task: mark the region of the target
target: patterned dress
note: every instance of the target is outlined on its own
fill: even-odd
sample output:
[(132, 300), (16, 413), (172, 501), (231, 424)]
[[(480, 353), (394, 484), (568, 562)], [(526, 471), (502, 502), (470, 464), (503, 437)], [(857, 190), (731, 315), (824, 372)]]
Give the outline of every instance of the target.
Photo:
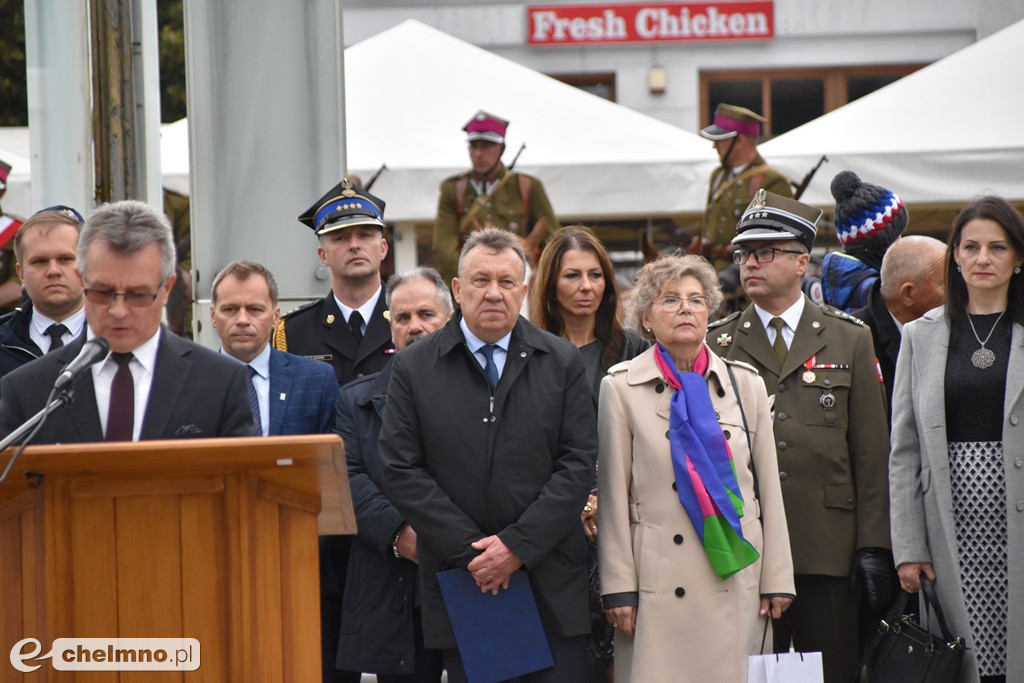
[(978, 369), (970, 359), (980, 346), (969, 326), (951, 341), (945, 373), (945, 397), (948, 449), (954, 517), (960, 566), (960, 578), (981, 676), (999, 676), (1006, 672), (1008, 579), (1006, 493), (1002, 431), (1003, 407), (1011, 337), (1011, 323), (1005, 316), (997, 321), (998, 314), (970, 316), (978, 335), (983, 341), (995, 323), (996, 327), (985, 346), (994, 353), (995, 361), (991, 367)]

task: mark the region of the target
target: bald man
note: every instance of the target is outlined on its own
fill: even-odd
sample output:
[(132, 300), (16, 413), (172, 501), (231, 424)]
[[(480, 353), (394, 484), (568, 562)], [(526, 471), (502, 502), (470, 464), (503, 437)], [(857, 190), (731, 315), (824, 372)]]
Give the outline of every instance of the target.
[(944, 266), (946, 247), (941, 241), (927, 236), (911, 235), (899, 238), (887, 250), (883, 259), (879, 278), (869, 292), (867, 306), (852, 313), (870, 326), (876, 355), (881, 370), (888, 399), (887, 409), (891, 422), (891, 407), (895, 367), (900, 346), (902, 326), (920, 317), (926, 312), (944, 303), (945, 299)]

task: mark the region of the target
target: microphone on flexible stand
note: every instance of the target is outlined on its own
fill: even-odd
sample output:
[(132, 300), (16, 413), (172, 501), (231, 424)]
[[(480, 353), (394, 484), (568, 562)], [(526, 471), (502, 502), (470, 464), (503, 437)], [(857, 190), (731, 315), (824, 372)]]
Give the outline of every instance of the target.
[(109, 343), (104, 337), (93, 337), (84, 344), (82, 349), (76, 357), (63, 370), (56, 380), (54, 386), (54, 390), (61, 391), (74, 382), (85, 370), (106, 357), (110, 350)]
[(46, 400), (44, 408), (34, 415), (0, 442), (0, 452), (15, 444), (27, 433), (27, 436), (12, 456), (0, 477), (0, 484), (5, 480), (22, 451), (32, 440), (52, 411), (69, 403), (72, 399), (72, 384), (88, 369), (105, 358), (109, 352), (109, 343), (104, 337), (94, 337), (83, 344), (82, 350), (62, 371), (55, 381), (54, 386)]

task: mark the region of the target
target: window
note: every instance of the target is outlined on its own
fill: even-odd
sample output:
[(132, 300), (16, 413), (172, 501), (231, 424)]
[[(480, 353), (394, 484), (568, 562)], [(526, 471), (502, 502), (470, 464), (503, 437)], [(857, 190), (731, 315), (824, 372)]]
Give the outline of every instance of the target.
[(604, 72), (602, 73), (581, 73), (559, 74), (547, 74), (552, 78), (581, 89), (592, 94), (614, 102), (616, 101), (616, 80), (614, 72)]
[(923, 64), (904, 65), (758, 71), (705, 71), (700, 74), (701, 103), (701, 127), (709, 125), (717, 105), (724, 102), (748, 108), (765, 115), (770, 121), (764, 128), (764, 138), (779, 135), (882, 87), (924, 66)]

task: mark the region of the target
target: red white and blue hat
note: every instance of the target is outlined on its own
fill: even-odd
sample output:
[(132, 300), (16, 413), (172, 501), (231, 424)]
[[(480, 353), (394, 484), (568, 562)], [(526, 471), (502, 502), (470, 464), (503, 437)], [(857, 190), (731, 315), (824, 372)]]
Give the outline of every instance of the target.
[(318, 236), (349, 227), (360, 225), (369, 225), (377, 227), (383, 232), (385, 227), (383, 216), (386, 202), (365, 191), (347, 177), (325, 194), (313, 205), (297, 218), (300, 222), (313, 229)]
[(480, 110), (474, 116), (463, 128), (467, 135), (467, 143), (476, 140), (483, 140), (500, 144), (505, 144), (505, 137), (509, 121)]

